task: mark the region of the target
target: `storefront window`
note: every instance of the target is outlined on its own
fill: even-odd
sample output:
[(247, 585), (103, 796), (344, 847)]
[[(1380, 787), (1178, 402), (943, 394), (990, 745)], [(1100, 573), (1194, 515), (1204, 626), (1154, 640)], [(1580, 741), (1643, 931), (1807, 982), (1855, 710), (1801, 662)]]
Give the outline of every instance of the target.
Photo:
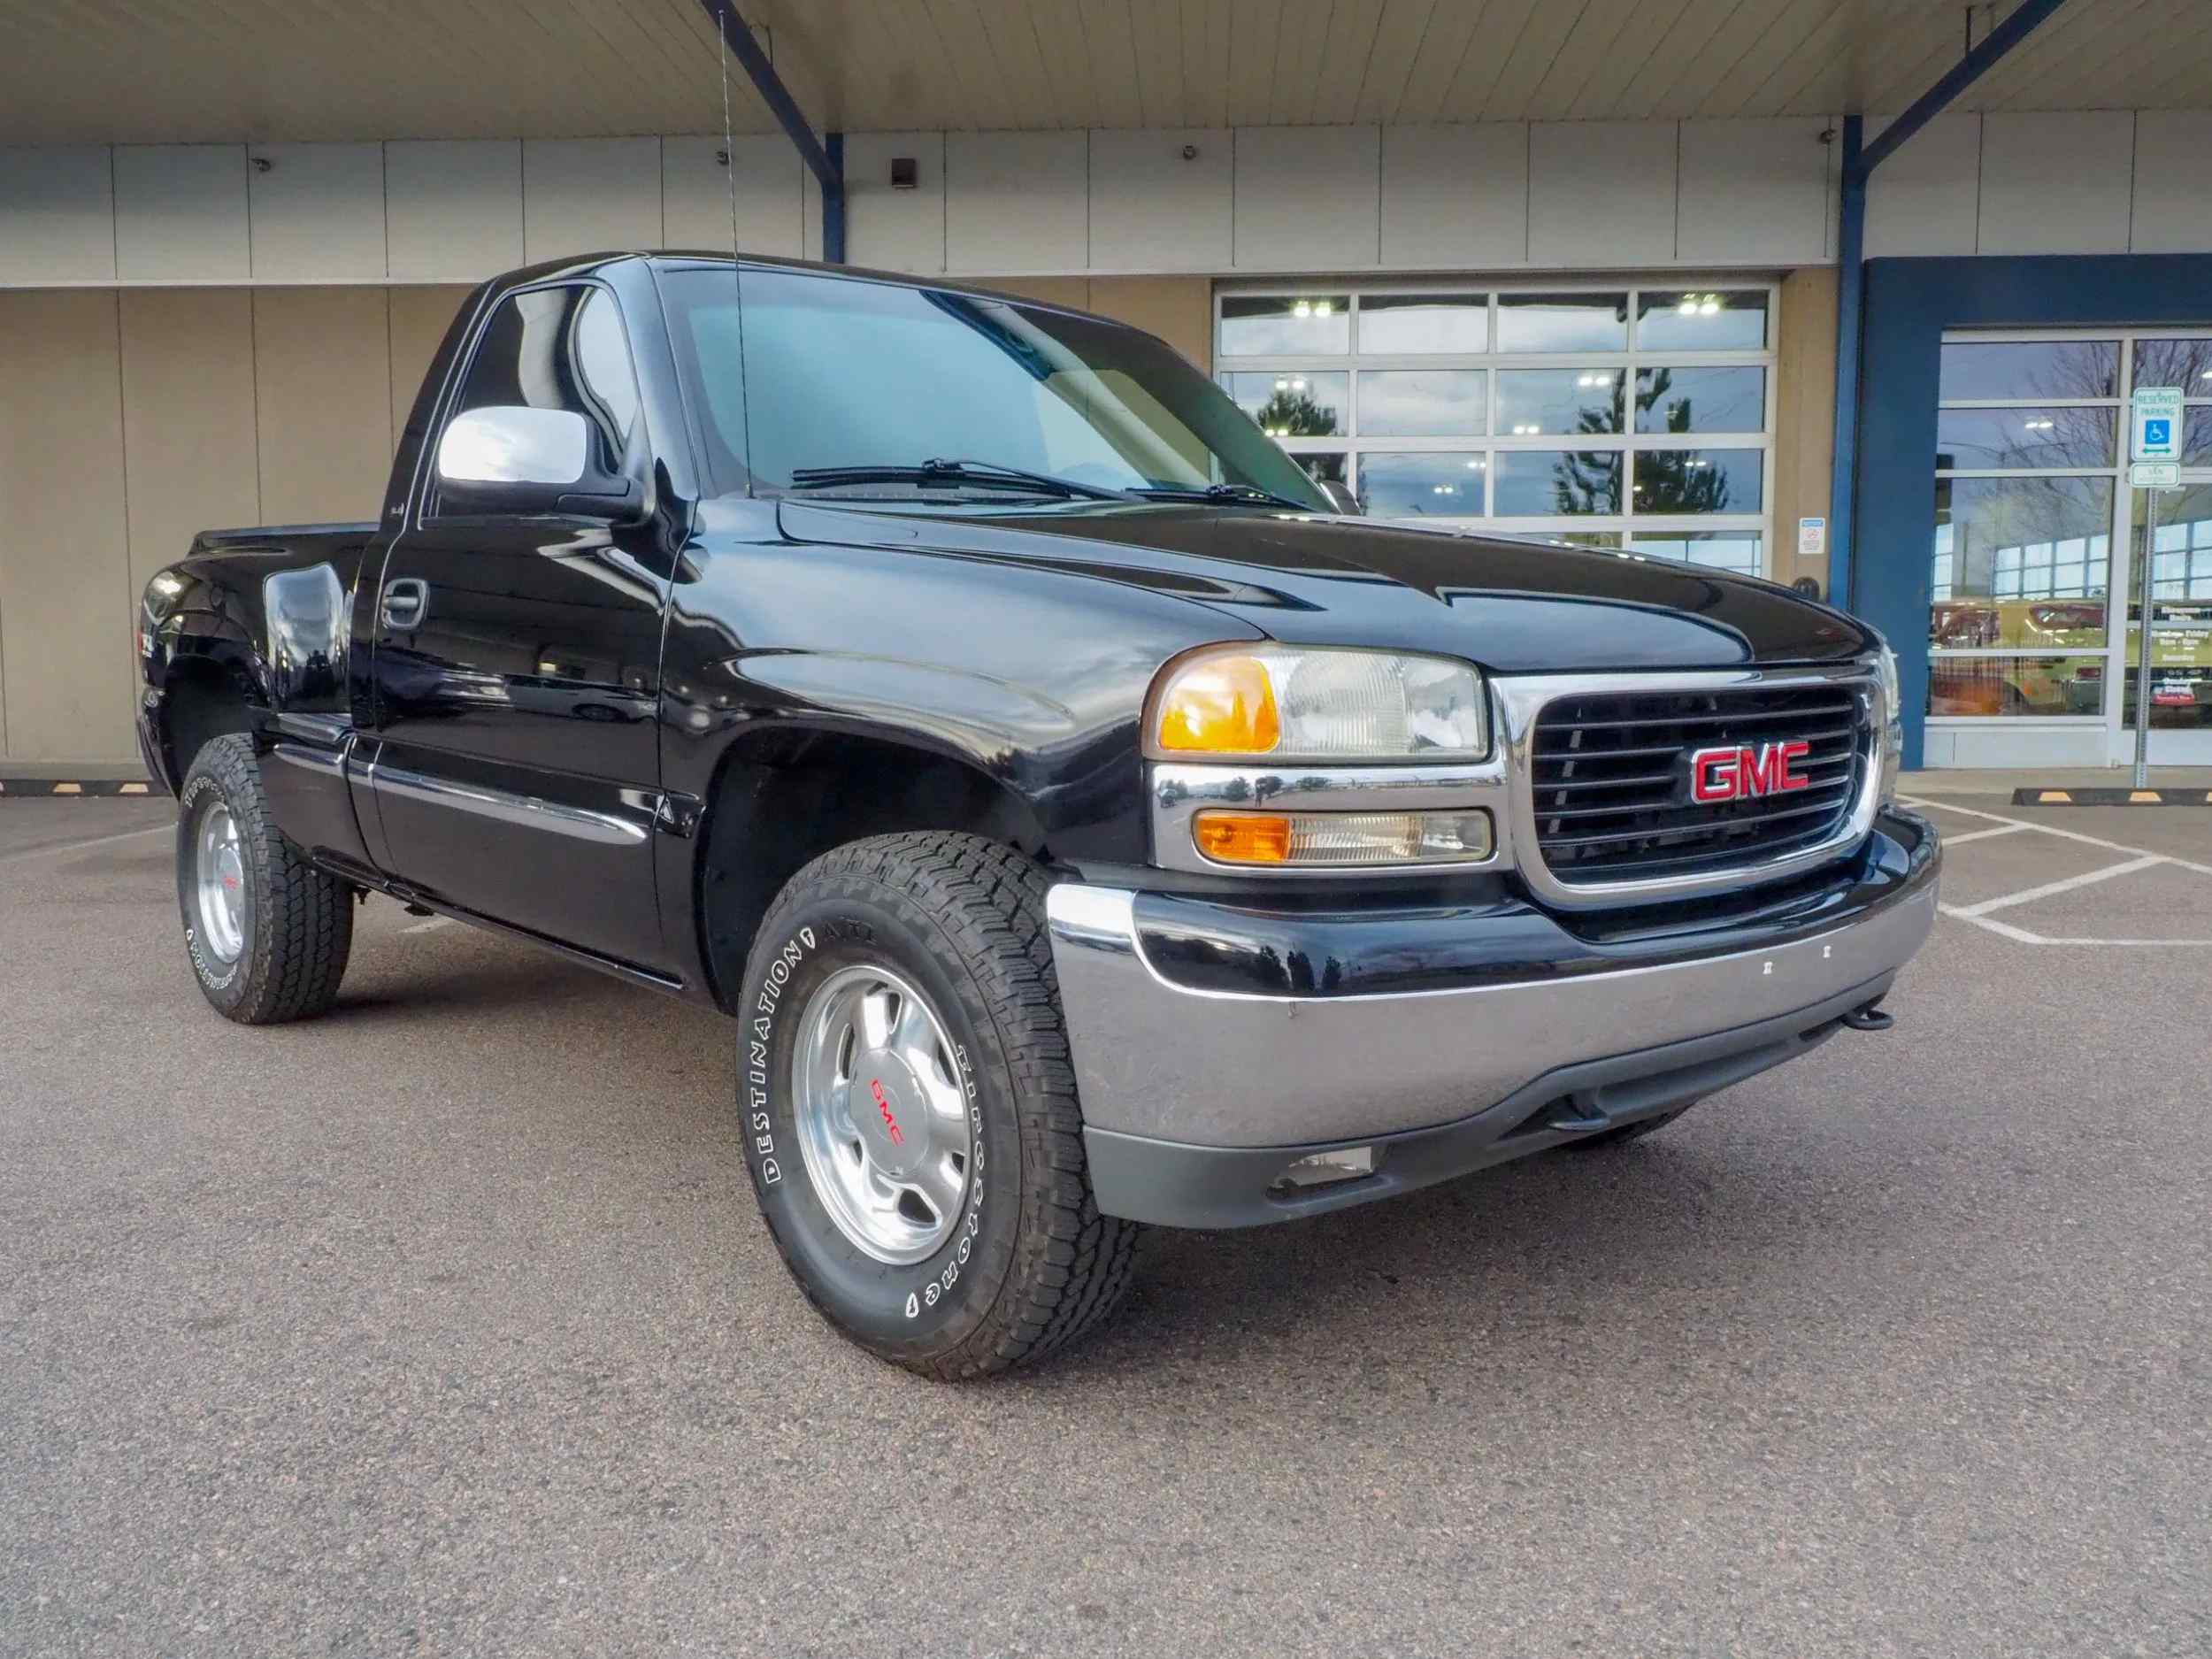
[(1986, 342), (1948, 342), (1940, 348), (1939, 396), (1943, 403), (2001, 400), (2054, 400), (2111, 398), (2118, 396), (2118, 347), (2116, 342), (2030, 341)]
[(1937, 465), (1941, 470), (2011, 470), (2108, 466), (2114, 463), (2116, 411), (2112, 407), (2030, 407), (1946, 409), (1938, 413)]
[(2059, 657), (2016, 655), (1960, 657), (1936, 656), (1932, 659), (1928, 712), (1931, 716), (2002, 717), (2055, 717), (2096, 715), (2101, 711), (2105, 657), (2101, 655)]
[(1639, 533), (1629, 542), (1634, 551), (1711, 568), (1755, 575), (1761, 568), (1762, 538), (1755, 533), (1720, 532)]

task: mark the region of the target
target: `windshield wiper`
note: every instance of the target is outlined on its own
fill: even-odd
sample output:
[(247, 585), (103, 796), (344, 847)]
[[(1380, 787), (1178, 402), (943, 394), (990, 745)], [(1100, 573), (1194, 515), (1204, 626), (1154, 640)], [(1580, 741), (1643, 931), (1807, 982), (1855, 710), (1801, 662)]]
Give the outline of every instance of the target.
[(1141, 488), (1135, 493), (1146, 498), (1201, 500), (1279, 506), (1301, 512), (1315, 512), (1320, 509), (1253, 485), (1225, 482), (1202, 486), (1156, 486)]
[(795, 469), (791, 476), (792, 488), (804, 489), (846, 484), (902, 483), (1022, 489), (1073, 498), (1124, 501), (1136, 499), (1130, 492), (996, 464), (972, 460), (930, 458), (918, 465), (850, 465)]

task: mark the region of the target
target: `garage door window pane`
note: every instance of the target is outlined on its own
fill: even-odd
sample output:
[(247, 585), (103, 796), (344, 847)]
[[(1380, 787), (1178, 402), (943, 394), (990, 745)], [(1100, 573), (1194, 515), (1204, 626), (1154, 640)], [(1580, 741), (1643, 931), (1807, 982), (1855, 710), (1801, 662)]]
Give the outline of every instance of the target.
[(1634, 505), (1640, 512), (1658, 514), (1758, 512), (1763, 505), (1763, 451), (1755, 449), (1697, 449), (1639, 451), (1634, 463)]
[(1358, 350), (1371, 354), (1479, 353), (1487, 349), (1488, 321), (1487, 295), (1481, 294), (1402, 296), (1362, 296), (1359, 307)]
[(1358, 471), (1358, 495), (1364, 512), (1374, 517), (1472, 517), (1483, 514), (1484, 463), (1481, 455), (1466, 452), (1369, 452), (1361, 455)]
[(1940, 347), (1939, 397), (1943, 402), (2017, 399), (2094, 399), (2117, 396), (2118, 349), (2116, 341), (2093, 342), (1950, 342)]
[(1763, 429), (1765, 415), (1765, 371), (1755, 367), (1692, 367), (1640, 368), (1637, 374), (1636, 428), (1639, 433), (1758, 433)]
[(1522, 436), (1542, 434), (1609, 434), (1622, 431), (1622, 386), (1624, 371), (1617, 369), (1571, 369), (1564, 370), (1502, 370), (1499, 372), (1498, 430), (1502, 434)]
[(1343, 354), (1349, 349), (1348, 296), (1341, 293), (1293, 296), (1229, 296), (1222, 301), (1220, 351), (1225, 356)]
[(2133, 384), (2138, 387), (2179, 387), (2187, 397), (2212, 397), (2212, 338), (2169, 338), (2137, 340), (2133, 350)]
[(1758, 350), (1765, 346), (1767, 294), (1763, 291), (1645, 290), (1639, 295), (1638, 350)]
[(2041, 408), (1945, 410), (1939, 412), (1936, 468), (1982, 470), (2111, 465), (2115, 457), (2116, 411), (2108, 407), (2048, 407)]
[(1500, 451), (1495, 457), (1497, 514), (1502, 517), (1610, 515), (1621, 511), (1621, 478), (1623, 457), (1618, 451)]
[(1626, 294), (1502, 294), (1499, 300), (1498, 349), (1504, 352), (1551, 352), (1620, 349), (1626, 348)]
[(1315, 480), (1342, 484), (1347, 481), (1347, 453), (1342, 451), (1329, 452), (1302, 452), (1293, 455), (1292, 458)]
[(1267, 432), (1278, 436), (1333, 435), (1348, 430), (1349, 376), (1342, 372), (1239, 372), (1223, 374), (1218, 379), (1232, 398)]
[(1475, 435), (1484, 434), (1486, 422), (1486, 374), (1481, 370), (1363, 371), (1358, 380), (1358, 426), (1363, 435), (1422, 436)]
[(1955, 649), (2054, 647), (2102, 642), (2106, 626), (2104, 593), (2108, 580), (2113, 481), (2110, 478), (1942, 479), (1937, 480), (1931, 644)]

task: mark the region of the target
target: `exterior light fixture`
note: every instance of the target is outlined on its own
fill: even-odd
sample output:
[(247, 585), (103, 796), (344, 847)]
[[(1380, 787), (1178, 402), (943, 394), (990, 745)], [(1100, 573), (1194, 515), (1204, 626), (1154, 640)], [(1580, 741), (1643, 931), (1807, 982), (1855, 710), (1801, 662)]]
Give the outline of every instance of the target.
[(1325, 299), (1315, 302), (1314, 306), (1314, 313), (1318, 316), (1329, 316), (1332, 312), (1332, 303)]
[(1310, 301), (1299, 300), (1293, 307), (1293, 314), (1299, 318), (1306, 318), (1312, 315), (1313, 308)]

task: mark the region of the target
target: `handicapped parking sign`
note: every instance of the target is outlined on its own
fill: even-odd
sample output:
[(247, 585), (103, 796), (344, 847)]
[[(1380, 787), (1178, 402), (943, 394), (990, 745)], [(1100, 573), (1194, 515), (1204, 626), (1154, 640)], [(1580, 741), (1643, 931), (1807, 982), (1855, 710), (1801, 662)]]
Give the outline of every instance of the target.
[(2178, 388), (2142, 387), (2135, 388), (2131, 402), (2132, 428), (2130, 457), (2131, 461), (2172, 462), (2180, 460), (2179, 430), (2182, 415), (2183, 391)]

